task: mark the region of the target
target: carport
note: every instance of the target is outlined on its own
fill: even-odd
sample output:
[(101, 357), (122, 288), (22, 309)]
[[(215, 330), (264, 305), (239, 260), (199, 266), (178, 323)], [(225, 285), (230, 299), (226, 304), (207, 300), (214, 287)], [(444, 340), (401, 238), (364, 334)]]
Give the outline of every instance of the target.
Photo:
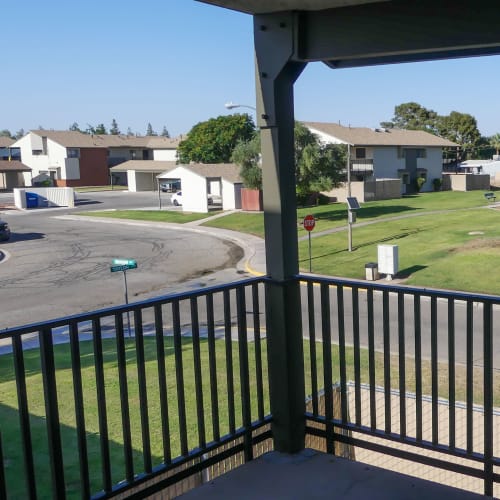
[(31, 168), (25, 165), (21, 161), (15, 160), (0, 160), (0, 190), (8, 189), (9, 190), (17, 187), (21, 187), (25, 186), (23, 172), (31, 172)]
[(133, 192), (144, 191), (155, 191), (159, 189), (157, 177), (158, 175), (175, 167), (176, 161), (135, 160), (130, 160), (110, 168), (110, 175), (115, 174), (126, 173), (126, 179), (128, 190)]

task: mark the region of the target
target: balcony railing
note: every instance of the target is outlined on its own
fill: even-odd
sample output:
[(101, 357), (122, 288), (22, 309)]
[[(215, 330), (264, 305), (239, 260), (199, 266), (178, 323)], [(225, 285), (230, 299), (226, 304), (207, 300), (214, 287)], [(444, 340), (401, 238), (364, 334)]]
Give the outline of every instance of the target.
[[(1, 411), (0, 482), (3, 496), (30, 498), (110, 498), (117, 495), (150, 494), (169, 487), (171, 497), (272, 449), (271, 406), (268, 384), (268, 359), (265, 308), (266, 277), (164, 297), (8, 330), (0, 334)], [(300, 275), (304, 342), (306, 446), (401, 471), (402, 464), (417, 465), (420, 477), (427, 470), (428, 478), (492, 495), (499, 480), (498, 418), (495, 408), (500, 400), (494, 329), (500, 318), (499, 297), (422, 289)]]

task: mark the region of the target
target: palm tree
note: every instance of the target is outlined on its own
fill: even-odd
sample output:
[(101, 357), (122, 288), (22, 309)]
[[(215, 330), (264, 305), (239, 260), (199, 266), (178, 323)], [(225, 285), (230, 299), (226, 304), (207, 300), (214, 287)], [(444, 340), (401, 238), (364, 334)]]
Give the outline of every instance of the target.
[(498, 155), (500, 155), (500, 133), (496, 133), (496, 134), (490, 137), (489, 142), (492, 147), (495, 148), (497, 156)]

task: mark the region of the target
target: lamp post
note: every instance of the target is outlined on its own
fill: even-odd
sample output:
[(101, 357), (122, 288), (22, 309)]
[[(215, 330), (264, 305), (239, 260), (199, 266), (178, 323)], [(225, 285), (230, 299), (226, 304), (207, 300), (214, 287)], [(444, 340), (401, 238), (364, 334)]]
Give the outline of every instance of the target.
[(225, 103), (225, 105), (226, 109), (231, 110), (236, 108), (243, 107), (251, 109), (255, 112), (256, 112), (256, 108), (253, 106), (242, 104), (233, 103), (232, 101)]

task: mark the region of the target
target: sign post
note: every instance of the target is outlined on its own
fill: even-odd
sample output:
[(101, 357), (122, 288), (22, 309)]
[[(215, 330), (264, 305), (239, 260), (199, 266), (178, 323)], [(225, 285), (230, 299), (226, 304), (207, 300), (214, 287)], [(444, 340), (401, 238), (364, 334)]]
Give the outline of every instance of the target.
[[(126, 272), (129, 269), (133, 269), (137, 268), (137, 263), (135, 259), (113, 259), (110, 268), (110, 272), (117, 272), (122, 271), (124, 279), (125, 302), (128, 306), (128, 290)], [(130, 318), (130, 311), (127, 311), (127, 320), (128, 336), (131, 337)]]
[(309, 214), (304, 217), (303, 221), (303, 225), (304, 229), (308, 231), (309, 254), (309, 272), (312, 272), (312, 263), (311, 242), (311, 233), (315, 226), (315, 219), (313, 215)]

